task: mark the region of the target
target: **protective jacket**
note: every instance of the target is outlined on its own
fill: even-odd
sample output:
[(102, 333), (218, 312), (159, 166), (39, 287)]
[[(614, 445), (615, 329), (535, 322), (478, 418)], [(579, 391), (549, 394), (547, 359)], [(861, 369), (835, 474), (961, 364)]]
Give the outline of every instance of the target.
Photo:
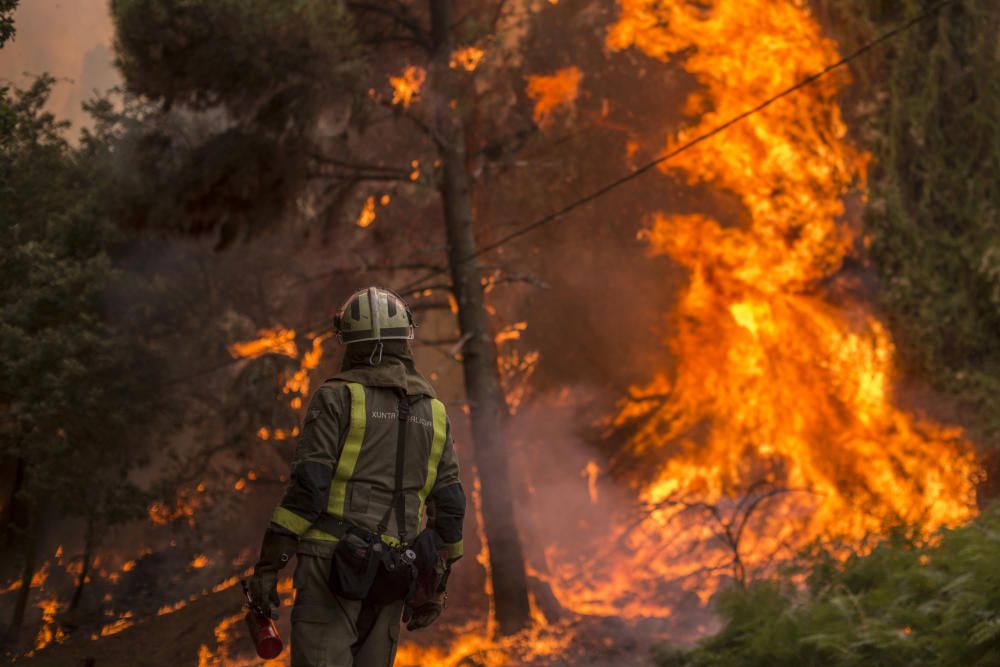
[[(342, 371), (319, 387), (310, 403), (299, 435), (287, 493), (271, 517), (272, 529), (299, 537), (298, 553), (324, 557), (331, 555), (344, 521), (374, 533), (382, 521), (386, 521), (385, 542), (411, 541), (425, 525), (438, 533), (447, 546), (451, 561), (463, 556), (462, 533), (465, 501), (445, 407), (425, 378), (416, 371), (407, 342), (391, 340), (379, 351), (374, 343), (349, 344)], [(398, 428), (398, 405), (403, 395), (410, 404), (404, 455), (402, 495), (405, 509), (405, 525), (400, 525), (393, 506)]]

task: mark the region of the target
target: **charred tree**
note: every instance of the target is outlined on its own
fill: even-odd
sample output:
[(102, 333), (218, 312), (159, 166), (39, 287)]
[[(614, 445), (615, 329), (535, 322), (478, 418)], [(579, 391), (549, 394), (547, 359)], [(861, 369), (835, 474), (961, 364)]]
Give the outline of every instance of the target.
[(67, 612), (73, 612), (78, 608), (82, 599), (85, 586), (90, 574), (91, 569), (96, 538), (93, 522), (88, 522), (84, 545), (84, 551), (81, 557), (81, 568), (77, 580), (73, 595), (67, 608)]
[(459, 329), (465, 342), (461, 352), (465, 388), (470, 407), (470, 419), (477, 471), (480, 477), (483, 526), (489, 546), (496, 618), (501, 634), (512, 634), (528, 626), (531, 618), (523, 554), (515, 518), (509, 473), (510, 454), (505, 433), (507, 410), (506, 398), (500, 383), (496, 352), (487, 317), (481, 271), (473, 256), (477, 249), (471, 202), (471, 184), (466, 162), (466, 135), (462, 115), (452, 108), (450, 92), (456, 88), (449, 65), (452, 42), (450, 27), (451, 0), (430, 0), (432, 43), (432, 104), (442, 172), (439, 185), (448, 245), (448, 256), (453, 292), (458, 308)]
[(4, 635), (4, 641), (9, 647), (17, 644), (24, 621), (25, 614), (31, 593), (31, 583), (35, 573), (40, 530), (38, 524), (37, 517), (31, 517), (24, 543), (23, 559), (20, 583), (10, 623)]
[[(18, 531), (23, 530), (26, 519), (22, 502), (19, 496), (23, 488), (25, 479), (26, 465), (24, 457), (17, 457), (12, 466), (12, 479), (10, 483), (10, 489), (6, 499), (0, 511), (0, 545), (4, 546), (5, 550), (13, 545)], [(21, 446), (19, 440), (17, 447)]]

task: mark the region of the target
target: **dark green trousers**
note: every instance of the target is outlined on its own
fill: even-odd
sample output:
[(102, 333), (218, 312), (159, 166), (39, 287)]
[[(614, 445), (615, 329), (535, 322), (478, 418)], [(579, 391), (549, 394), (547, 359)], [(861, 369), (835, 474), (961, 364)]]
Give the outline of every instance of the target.
[(327, 585), (332, 561), (328, 558), (300, 553), (294, 579), (296, 593), (292, 616), (291, 654), (293, 667), (390, 667), (394, 662), (398, 640), (403, 602), (398, 602), (379, 608), (368, 607), (361, 601), (345, 600), (333, 594)]

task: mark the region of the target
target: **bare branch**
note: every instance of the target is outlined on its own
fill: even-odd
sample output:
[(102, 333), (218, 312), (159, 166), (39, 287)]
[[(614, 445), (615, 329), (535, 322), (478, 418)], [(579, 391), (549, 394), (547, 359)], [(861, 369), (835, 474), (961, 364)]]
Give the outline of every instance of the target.
[(408, 175), (411, 170), (401, 167), (391, 167), (377, 164), (365, 163), (361, 163), (335, 158), (317, 153), (310, 153), (308, 157), (320, 163), (358, 171), (371, 171), (373, 172), (382, 171), (394, 174)]
[(365, 182), (407, 182), (411, 179), (407, 177), (396, 175), (391, 175), (384, 173), (366, 173), (362, 172), (342, 173), (330, 173), (319, 171), (308, 172), (308, 177), (318, 179), (329, 179), (354, 184)]
[(437, 301), (419, 302), (419, 301), (409, 305), (412, 311), (446, 310), (451, 310), (452, 306), (448, 301), (443, 302)]
[[(488, 288), (504, 284), (523, 283), (531, 285), (540, 289), (549, 289), (550, 285), (542, 279), (530, 274), (505, 269), (497, 267), (493, 276), (483, 278), (483, 284)], [(482, 267), (485, 269), (489, 267)]]

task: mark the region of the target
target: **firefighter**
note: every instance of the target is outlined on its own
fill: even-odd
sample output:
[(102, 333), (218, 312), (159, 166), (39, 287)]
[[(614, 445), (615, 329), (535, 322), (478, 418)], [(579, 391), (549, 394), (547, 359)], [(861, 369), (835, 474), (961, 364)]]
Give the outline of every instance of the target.
[(350, 296), (334, 319), (338, 337), (346, 346), (341, 372), (320, 386), (310, 401), (297, 442), (288, 489), (270, 521), (250, 583), (251, 602), (259, 610), (276, 618), (280, 602), (277, 591), (278, 574), (294, 553), (299, 557), (293, 578), (295, 597), (292, 613), (291, 660), (293, 667), (387, 666), (394, 661), (401, 619), (410, 631), (426, 627), (437, 619), (445, 607), (445, 587), (452, 564), (462, 556), (462, 529), (466, 503), (445, 409), (427, 380), (415, 368), (409, 344), (416, 330), (410, 309), (400, 296), (388, 289), (369, 287)]

